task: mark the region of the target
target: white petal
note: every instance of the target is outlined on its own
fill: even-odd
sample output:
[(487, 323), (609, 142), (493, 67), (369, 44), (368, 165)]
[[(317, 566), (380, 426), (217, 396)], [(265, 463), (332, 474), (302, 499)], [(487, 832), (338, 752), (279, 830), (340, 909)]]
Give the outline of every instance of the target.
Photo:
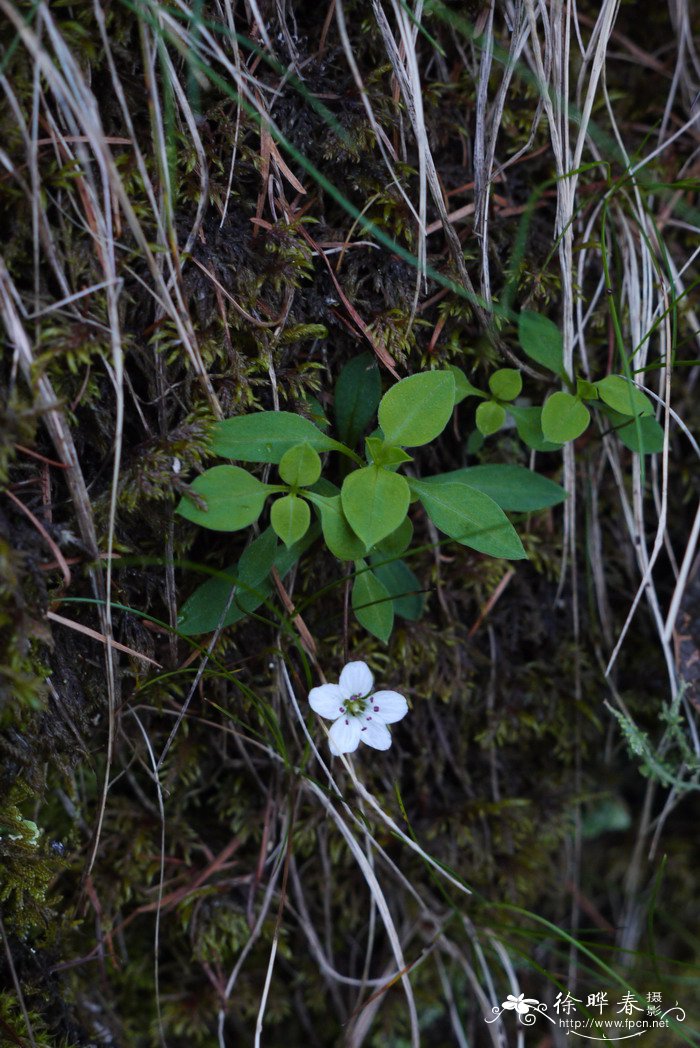
[(369, 746), (381, 750), (387, 750), (391, 745), (391, 735), (385, 725), (377, 721), (373, 720), (371, 714), (367, 715), (362, 718), (362, 725), (360, 735), (360, 740)]
[(358, 718), (350, 716), (341, 716), (331, 727), (329, 733), (329, 741), (331, 753), (335, 755), (352, 752), (357, 749), (360, 737), (360, 723)]
[(346, 697), (357, 696), (363, 697), (369, 694), (373, 687), (373, 676), (366, 663), (359, 661), (347, 663), (340, 675), (339, 685)]
[(312, 689), (309, 694), (309, 703), (314, 711), (321, 716), (330, 719), (335, 719), (339, 717), (344, 703), (344, 695), (342, 690), (338, 685), (327, 684)]
[(376, 720), (386, 724), (398, 722), (408, 713), (408, 705), (406, 699), (399, 693), (392, 691), (379, 691), (372, 696), (370, 706), (368, 710)]

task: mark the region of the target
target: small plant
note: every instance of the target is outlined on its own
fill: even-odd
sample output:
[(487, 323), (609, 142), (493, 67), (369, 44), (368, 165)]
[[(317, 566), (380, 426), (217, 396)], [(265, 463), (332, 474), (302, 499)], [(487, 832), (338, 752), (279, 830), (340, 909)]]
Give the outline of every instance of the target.
[[(401, 472), (414, 460), (409, 450), (429, 444), (442, 434), (456, 405), (468, 397), (481, 398), (474, 417), (480, 439), (497, 433), (511, 415), (520, 438), (531, 450), (554, 451), (582, 435), (591, 422), (591, 407), (598, 411), (630, 450), (643, 453), (659, 452), (664, 434), (643, 391), (622, 375), (608, 375), (595, 382), (565, 372), (561, 334), (551, 319), (527, 310), (519, 316), (519, 340), (524, 353), (568, 387), (549, 394), (542, 407), (518, 404), (523, 385), (519, 369), (499, 368), (489, 377), (488, 392), (478, 389), (456, 365), (403, 378), (382, 395), (379, 369), (370, 353), (353, 358), (342, 371), (335, 387), (334, 410), (337, 440), (307, 418), (285, 411), (257, 413), (223, 420), (214, 427), (213, 450), (222, 457), (241, 462), (277, 465), (280, 483), (265, 483), (239, 465), (216, 465), (197, 478), (176, 509), (184, 517), (211, 530), (238, 531), (256, 523), (271, 496), (270, 526), (249, 545), (238, 565), (202, 585), (183, 606), (180, 622), (182, 633), (195, 634), (231, 624), (259, 606), (271, 593), (270, 575), (273, 567), (283, 576), (319, 536), (336, 559), (353, 563), (355, 572), (351, 601), (354, 615), (365, 629), (384, 642), (390, 638), (396, 616), (419, 619), (423, 606), (420, 583), (402, 556), (412, 543), (413, 525), (407, 513), (412, 502), (419, 502), (436, 528), (449, 538), (489, 556), (515, 560), (527, 556), (506, 511), (530, 512), (555, 505), (566, 497), (562, 487), (523, 467), (508, 465), (476, 466), (421, 478)], [(323, 474), (325, 453), (340, 454), (340, 488)], [(364, 440), (364, 460), (356, 451), (376, 415), (378, 426)]]
[(682, 793), (700, 790), (700, 760), (689, 744), (686, 722), (680, 711), (684, 688), (680, 688), (670, 703), (662, 703), (659, 719), (665, 726), (661, 741), (654, 746), (647, 732), (641, 729), (627, 712), (618, 710), (606, 702), (606, 706), (619, 724), (631, 757), (638, 760), (640, 773), (653, 781)]
[(582, 435), (591, 423), (590, 405), (594, 407), (607, 419), (607, 428), (615, 430), (625, 446), (636, 453), (657, 453), (663, 447), (663, 430), (655, 418), (653, 406), (644, 393), (624, 376), (612, 374), (593, 383), (582, 377), (568, 375), (564, 367), (561, 333), (552, 321), (538, 313), (523, 310), (519, 317), (519, 342), (527, 356), (562, 380), (567, 389), (551, 393), (542, 407), (518, 406), (514, 402), (522, 390), (522, 379), (519, 371), (511, 368), (496, 370), (489, 379), (489, 394), (469, 384), (463, 395), (481, 397), (483, 402), (476, 409), (476, 427), (484, 437), (497, 433), (505, 423), (507, 414), (513, 418), (519, 437), (528, 447), (538, 451), (552, 451)]
[[(285, 411), (256, 413), (227, 419), (213, 427), (213, 449), (219, 456), (240, 462), (277, 465), (280, 482), (267, 484), (239, 465), (216, 465), (197, 478), (176, 509), (186, 519), (216, 531), (236, 531), (255, 525), (271, 497), (270, 526), (251, 542), (236, 566), (200, 586), (183, 607), (179, 625), (184, 634), (195, 634), (233, 623), (259, 606), (271, 592), (270, 575), (274, 566), (282, 577), (319, 536), (335, 559), (355, 565), (351, 607), (362, 626), (385, 643), (390, 638), (396, 614), (414, 620), (422, 611), (419, 581), (402, 557), (412, 541), (413, 527), (408, 514), (411, 503), (419, 502), (436, 528), (449, 538), (489, 556), (514, 560), (526, 557), (521, 541), (505, 512), (538, 510), (560, 503), (566, 496), (561, 486), (522, 467), (507, 465), (478, 466), (421, 478), (401, 472), (414, 461), (408, 450), (427, 445), (442, 434), (457, 404), (470, 395), (483, 396), (457, 367), (414, 374), (397, 382), (382, 396), (379, 372), (374, 358), (367, 353), (347, 363), (335, 387), (334, 409), (337, 440), (307, 418)], [(518, 371), (504, 368), (491, 377), (491, 422), (505, 418), (505, 407), (509, 397), (517, 396), (522, 384)], [(339, 454), (340, 487), (323, 475), (333, 460), (320, 458), (327, 453)], [(376, 415), (378, 426), (364, 440), (364, 459), (356, 450)]]

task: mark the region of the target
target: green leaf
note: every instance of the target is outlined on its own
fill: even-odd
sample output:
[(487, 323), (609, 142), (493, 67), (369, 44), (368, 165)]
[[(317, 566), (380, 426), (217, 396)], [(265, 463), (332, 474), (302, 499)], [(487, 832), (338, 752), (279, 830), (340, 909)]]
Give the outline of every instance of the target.
[(519, 537), (508, 519), (495, 501), (476, 489), (460, 482), (444, 483), (429, 478), (418, 480), (410, 479), (411, 487), (419, 496), (427, 513), (437, 528), (462, 544), (494, 557), (510, 559), (524, 559), (526, 555)]
[(280, 476), (285, 483), (298, 487), (312, 485), (319, 479), (321, 472), (321, 460), (317, 452), (308, 444), (304, 443), (291, 448), (283, 455), (278, 467)]
[(304, 497), (310, 497), (310, 493), (316, 493), (320, 495), (332, 497), (332, 496), (340, 494), (340, 489), (334, 484), (322, 476), (316, 483), (304, 491)]
[(520, 313), (519, 320), (519, 340), (522, 347), (527, 356), (556, 374), (564, 376), (563, 351), (563, 342), (561, 334), (557, 326), (546, 317), (538, 313), (525, 310)]
[(427, 444), (438, 436), (446, 426), (451, 416), (455, 399), (455, 380), (452, 371), (434, 371), (416, 374), (401, 380), (388, 390), (380, 402), (378, 415), (380, 426), (389, 444), (412, 447)]
[(278, 550), (277, 538), (272, 529), (268, 527), (246, 547), (239, 560), (239, 575), (242, 582), (256, 583), (269, 574)]
[(542, 409), (538, 407), (517, 407), (509, 405), (507, 410), (515, 421), (518, 434), (520, 438), (526, 445), (534, 450), (543, 452), (559, 450), (561, 445), (544, 439), (541, 424)]
[(255, 610), (270, 596), (272, 585), (268, 578), (273, 562), (282, 579), (318, 536), (320, 529), (315, 523), (301, 541), (289, 549), (277, 546), (277, 538), (272, 529), (268, 528), (244, 551), (238, 564), (229, 567), (219, 576), (211, 578), (198, 587), (183, 605), (178, 616), (178, 629), (184, 636), (192, 636), (213, 631), (218, 627), (234, 585), (236, 590), (223, 620), (222, 626), (233, 625)]
[[(211, 578), (197, 588), (182, 606), (177, 623), (179, 631), (187, 637), (214, 631), (218, 626), (232, 590), (239, 577), (237, 565), (226, 568), (223, 577)], [(240, 620), (250, 611), (254, 610), (269, 596), (271, 589), (269, 581), (265, 579), (247, 589), (236, 591), (221, 626), (229, 626)]]
[(489, 436), (501, 429), (506, 418), (506, 412), (503, 406), (490, 399), (478, 405), (476, 412), (476, 425), (480, 433), (484, 436)]
[(291, 547), (279, 547), (275, 559), (274, 564), (281, 578), (284, 578), (299, 559), (301, 555), (307, 551), (320, 534), (320, 528), (315, 521), (302, 539)]
[(406, 462), (413, 461), (412, 457), (405, 452), (402, 448), (392, 446), (379, 437), (370, 436), (365, 441), (368, 458), (375, 464), (388, 467), (401, 465)]
[(396, 530), (406, 516), (410, 497), (410, 490), (405, 477), (373, 465), (352, 472), (346, 478), (341, 489), (342, 507), (352, 529), (368, 547), (373, 545)]
[(261, 513), (270, 488), (242, 468), (228, 465), (220, 465), (207, 470), (190, 485), (190, 489), (203, 499), (207, 507), (206, 511), (199, 508), (193, 500), (183, 496), (175, 511), (188, 520), (212, 530), (229, 532), (239, 530), (255, 522)]
[(500, 369), (493, 373), (489, 379), (489, 387), (493, 395), (500, 400), (509, 401), (514, 400), (520, 393), (522, 389), (522, 377), (520, 371), (510, 368)]
[(305, 408), (304, 414), (324, 433), (329, 429), (330, 424), (324, 412), (324, 408), (317, 397), (308, 394), (300, 398)]
[(272, 529), (268, 528), (246, 548), (237, 565), (226, 569), (222, 576), (213, 577), (198, 587), (183, 605), (178, 616), (178, 629), (187, 636), (211, 631), (217, 628), (235, 582), (237, 590), (222, 625), (229, 625), (243, 617), (247, 610), (257, 607), (269, 592), (270, 586), (266, 581), (272, 567), (278, 548), (277, 538)]
[(664, 438), (664, 430), (654, 417), (646, 416), (635, 418), (618, 413), (606, 406), (599, 409), (610, 421), (621, 441), (628, 449), (636, 453), (651, 454), (659, 453), (663, 450)]
[(374, 354), (365, 353), (350, 360), (342, 369), (336, 383), (334, 394), (334, 410), (338, 434), (341, 440), (352, 447), (356, 446), (365, 430), (375, 415), (381, 396), (381, 379)]
[(272, 505), (270, 516), (271, 525), (276, 533), (288, 548), (301, 539), (306, 533), (310, 525), (310, 510), (306, 501), (294, 495), (287, 495), (275, 500)]
[(408, 548), (412, 540), (413, 534), (413, 525), (408, 515), (399, 527), (393, 532), (380, 542), (375, 545), (375, 548), (386, 557), (391, 557), (398, 556)]
[(541, 423), (544, 436), (547, 440), (557, 443), (562, 444), (575, 439), (586, 430), (590, 422), (590, 413), (584, 404), (578, 399), (569, 393), (561, 391), (553, 394), (548, 398), (542, 410)]
[(483, 398), (487, 395), (473, 385), (467, 378), (463, 370), (452, 364), (448, 364), (446, 368), (454, 374), (455, 384), (455, 405), (460, 403), (469, 396), (477, 396)]
[(505, 511), (526, 512), (533, 512), (554, 506), (564, 501), (568, 497), (565, 489), (553, 481), (522, 466), (506, 464), (491, 464), (464, 468), (428, 478), (431, 482), (452, 483), (456, 481), (464, 483), (486, 494)]
[(599, 400), (599, 395), (595, 384), (585, 379), (577, 377), (576, 394), (581, 400)]
[(647, 397), (637, 386), (618, 375), (610, 375), (594, 384), (601, 398), (608, 406), (622, 415), (631, 416), (649, 416), (654, 414), (653, 406)]
[(476, 455), (483, 448), (485, 441), (485, 437), (476, 429), (469, 434), (465, 445), (465, 449), (468, 455)]
[(324, 540), (331, 553), (340, 560), (358, 560), (366, 555), (366, 548), (364, 544), (351, 528), (343, 511), (341, 499), (339, 495), (328, 497), (314, 493), (308, 492), (307, 497), (319, 509)]
[(394, 619), (394, 606), (387, 589), (371, 570), (363, 570), (364, 562), (360, 561), (356, 566), (359, 572), (353, 585), (351, 600), (353, 610), (357, 619), (364, 628), (384, 643), (387, 643), (392, 632)]
[(384, 586), (393, 600), (395, 614), (409, 621), (417, 621), (422, 616), (425, 602), (421, 587), (420, 582), (414, 573), (403, 560), (393, 560), (386, 563), (381, 556), (373, 558), (373, 570), (375, 575)]
[(342, 446), (324, 434), (309, 420), (291, 412), (280, 411), (276, 412), (262, 412), (234, 417), (214, 424), (212, 435), (212, 448), (217, 455), (242, 461), (278, 464), (289, 449), (305, 442), (318, 452), (329, 450), (341, 450)]

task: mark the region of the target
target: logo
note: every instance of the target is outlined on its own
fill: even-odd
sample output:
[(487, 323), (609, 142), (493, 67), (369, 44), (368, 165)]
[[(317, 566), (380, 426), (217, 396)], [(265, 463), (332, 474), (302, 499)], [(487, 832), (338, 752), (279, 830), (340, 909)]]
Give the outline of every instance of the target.
[(493, 1006), (491, 1018), (485, 1017), (486, 1023), (492, 1024), (513, 1013), (521, 1025), (534, 1026), (540, 1017), (567, 1034), (593, 1041), (621, 1041), (640, 1037), (651, 1030), (670, 1029), (674, 1024), (684, 1022), (687, 1015), (677, 1001), (669, 1007), (664, 1006), (661, 992), (649, 991), (645, 997), (631, 993), (624, 993), (619, 1000), (611, 1002), (607, 991), (598, 991), (578, 1000), (568, 991), (558, 993), (550, 1012), (547, 1004), (534, 998), (528, 998), (522, 993), (517, 996), (510, 993), (500, 1006)]

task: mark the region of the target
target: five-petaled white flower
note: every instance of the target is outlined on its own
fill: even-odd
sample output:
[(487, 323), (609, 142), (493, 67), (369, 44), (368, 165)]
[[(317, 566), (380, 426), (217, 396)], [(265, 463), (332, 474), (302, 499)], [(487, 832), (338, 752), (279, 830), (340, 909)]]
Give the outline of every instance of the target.
[(526, 998), (522, 992), (518, 997), (509, 994), (506, 1001), (502, 1003), (501, 1007), (506, 1010), (514, 1010), (520, 1015), (527, 1014), (530, 1010), (531, 1006), (535, 1006), (539, 1004), (539, 1000)]
[(391, 735), (385, 725), (400, 721), (409, 710), (405, 697), (394, 691), (373, 691), (374, 681), (369, 667), (361, 661), (347, 663), (341, 673), (338, 685), (326, 684), (312, 689), (309, 694), (309, 702), (313, 710), (321, 716), (334, 721), (329, 732), (330, 749), (333, 756), (357, 750), (360, 741), (379, 750), (387, 750), (391, 744)]

